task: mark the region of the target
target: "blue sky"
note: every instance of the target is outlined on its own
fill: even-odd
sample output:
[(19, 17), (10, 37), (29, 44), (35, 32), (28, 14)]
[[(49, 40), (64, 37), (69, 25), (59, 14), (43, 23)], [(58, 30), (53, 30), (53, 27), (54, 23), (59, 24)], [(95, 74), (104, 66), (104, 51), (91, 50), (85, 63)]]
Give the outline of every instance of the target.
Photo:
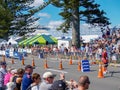
[[(63, 35), (63, 33), (61, 32), (56, 31), (56, 27), (57, 27), (63, 22), (62, 18), (59, 14), (59, 12), (62, 10), (59, 8), (57, 8), (51, 5), (48, 5), (48, 6), (36, 14), (37, 17), (40, 17), (40, 20), (35, 23), (37, 24), (49, 27), (50, 29), (49, 33), (53, 35), (54, 36), (59, 36)], [(100, 9), (105, 11), (106, 12), (106, 16), (110, 19), (111, 25), (113, 27), (117, 25), (120, 25), (120, 10), (119, 12), (120, 6), (120, 0), (95, 0), (95, 2), (101, 5), (100, 8)], [(100, 29), (99, 28), (97, 29), (95, 28), (89, 28), (90, 26), (84, 23), (82, 23), (80, 27), (81, 32), (85, 30), (89, 30), (86, 32), (90, 31), (89, 29), (91, 29), (92, 32), (92, 30), (93, 29), (93, 31), (97, 31), (95, 30), (99, 31), (98, 35), (100, 33)], [(47, 0), (35, 0), (34, 4), (33, 2), (34, 6), (38, 6), (44, 2), (45, 1)], [(71, 36), (71, 32), (72, 33), (70, 30), (68, 34), (64, 34), (64, 35), (69, 36)]]
[[(101, 5), (100, 8), (101, 9), (103, 9), (106, 13), (106, 15), (110, 20), (112, 26), (116, 26), (116, 25), (120, 24), (120, 10), (119, 12), (120, 8), (120, 0), (95, 0), (95, 2)], [(57, 24), (57, 21), (59, 25), (61, 21), (62, 23), (62, 17), (59, 16), (60, 9), (57, 8), (51, 5), (50, 5), (48, 6), (37, 14), (37, 16), (40, 16), (41, 18), (39, 21), (41, 25), (49, 25), (50, 23), (53, 24), (51, 23)], [(45, 0), (34, 0), (36, 1), (36, 5), (37, 5)]]
[(116, 25), (120, 24), (120, 0), (95, 0), (97, 3), (101, 5), (100, 8), (101, 9), (103, 9), (105, 11), (107, 15), (105, 15), (109, 18), (112, 25), (112, 26), (116, 26)]

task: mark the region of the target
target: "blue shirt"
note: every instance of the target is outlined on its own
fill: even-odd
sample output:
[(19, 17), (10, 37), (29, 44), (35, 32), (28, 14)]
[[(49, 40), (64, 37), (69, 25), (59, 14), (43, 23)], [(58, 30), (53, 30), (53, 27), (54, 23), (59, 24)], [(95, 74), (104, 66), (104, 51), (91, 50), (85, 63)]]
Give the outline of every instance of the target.
[(25, 73), (23, 76), (22, 83), (22, 90), (26, 90), (32, 82), (32, 79), (30, 75)]

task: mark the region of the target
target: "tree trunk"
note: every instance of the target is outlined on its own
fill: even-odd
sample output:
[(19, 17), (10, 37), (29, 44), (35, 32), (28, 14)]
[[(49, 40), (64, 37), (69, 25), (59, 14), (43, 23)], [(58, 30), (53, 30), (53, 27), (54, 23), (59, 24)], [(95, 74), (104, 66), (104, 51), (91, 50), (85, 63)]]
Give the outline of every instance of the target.
[[(80, 46), (80, 23), (79, 12), (79, 6), (78, 2), (74, 4), (76, 5), (75, 6), (77, 5), (78, 7), (73, 7), (75, 8), (74, 9), (72, 13), (72, 44), (76, 46), (78, 49)], [(77, 1), (78, 0), (76, 0), (76, 1)]]

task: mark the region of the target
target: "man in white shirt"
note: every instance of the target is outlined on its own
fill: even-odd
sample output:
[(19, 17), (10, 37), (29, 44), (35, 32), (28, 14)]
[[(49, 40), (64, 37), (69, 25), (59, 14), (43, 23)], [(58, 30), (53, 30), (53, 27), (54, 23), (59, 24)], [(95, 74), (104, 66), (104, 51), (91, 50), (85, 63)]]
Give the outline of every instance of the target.
[(54, 78), (56, 75), (50, 72), (45, 72), (43, 75), (43, 80), (41, 84), (40, 85), (40, 90), (49, 90), (52, 84), (53, 84)]

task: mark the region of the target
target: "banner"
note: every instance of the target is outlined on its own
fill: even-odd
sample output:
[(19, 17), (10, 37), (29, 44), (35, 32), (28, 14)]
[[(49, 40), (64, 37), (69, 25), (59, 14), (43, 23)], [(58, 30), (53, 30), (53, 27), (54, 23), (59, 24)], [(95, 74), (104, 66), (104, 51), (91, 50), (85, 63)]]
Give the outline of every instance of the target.
[(82, 72), (89, 72), (90, 71), (90, 67), (89, 60), (81, 60), (81, 68)]
[(13, 54), (14, 58), (19, 58), (19, 53), (18, 52), (14, 52)]
[(8, 50), (5, 51), (5, 56), (8, 58), (10, 55), (10, 51)]

